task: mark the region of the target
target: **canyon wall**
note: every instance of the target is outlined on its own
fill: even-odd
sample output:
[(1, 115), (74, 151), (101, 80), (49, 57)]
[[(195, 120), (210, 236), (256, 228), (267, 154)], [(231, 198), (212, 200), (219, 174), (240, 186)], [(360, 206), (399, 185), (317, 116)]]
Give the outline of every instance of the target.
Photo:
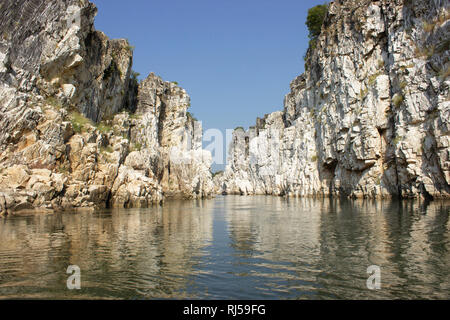
[(291, 92), (285, 97), (284, 110), (267, 115), (246, 131), (239, 129), (235, 130), (225, 173), (215, 176), (216, 187), (219, 192), (231, 194), (267, 194), (293, 196), (339, 196), (379, 198), (398, 196), (403, 197), (450, 198), (450, 144), (449, 53), (450, 17), (448, 1), (430, 0), (341, 0), (330, 3), (320, 36), (307, 53), (304, 73), (291, 82)]
[(47, 209), (54, 210), (85, 207), (142, 207), (157, 203), (168, 197), (197, 198), (211, 195), (213, 188), (210, 170), (211, 154), (201, 148), (202, 134), (201, 124), (193, 119), (187, 111), (190, 105), (190, 99), (185, 90), (152, 74), (139, 84), (132, 70), (133, 49), (126, 39), (110, 40), (101, 32), (94, 30), (94, 20), (97, 10), (93, 4), (84, 0), (5, 0), (0, 3), (0, 212), (4, 214), (18, 211)]

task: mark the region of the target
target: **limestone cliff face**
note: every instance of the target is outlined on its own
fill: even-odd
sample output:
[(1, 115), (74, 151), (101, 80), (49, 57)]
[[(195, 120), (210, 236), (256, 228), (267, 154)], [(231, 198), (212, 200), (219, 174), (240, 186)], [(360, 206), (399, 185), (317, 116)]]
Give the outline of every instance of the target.
[(130, 207), (143, 207), (162, 200), (165, 196), (202, 197), (210, 195), (213, 188), (210, 171), (211, 155), (201, 149), (202, 131), (200, 123), (192, 119), (187, 112), (190, 99), (185, 90), (152, 74), (139, 85), (132, 75), (132, 49), (126, 40), (111, 40), (92, 26), (97, 8), (87, 0), (32, 0), (28, 1), (4, 0), (0, 5), (0, 212), (9, 212), (39, 208), (53, 209), (103, 206)]
[(164, 192), (167, 196), (196, 197), (203, 197), (211, 194), (213, 187), (210, 169), (211, 160), (211, 153), (202, 149), (202, 125), (187, 112), (190, 105), (190, 99), (185, 90), (172, 83), (163, 81), (153, 73), (139, 85), (138, 103), (136, 113), (136, 117), (140, 119), (140, 125), (133, 127), (131, 131), (131, 141), (142, 144), (142, 156), (150, 162)]
[(258, 120), (256, 126), (247, 131), (235, 130), (228, 165), (224, 174), (214, 179), (221, 191), (227, 193), (288, 195), (295, 196), (326, 195), (340, 195), (356, 197), (388, 197), (392, 196), (448, 198), (450, 194), (450, 146), (449, 53), (450, 17), (448, 1), (416, 0), (387, 0), (381, 1), (349, 0), (332, 2), (315, 48), (307, 53), (307, 71), (291, 82), (291, 92), (285, 97), (284, 112), (276, 112)]
[[(83, 0), (47, 1), (40, 0), (24, 1), (6, 0), (1, 2), (0, 13), (0, 29), (1, 33), (0, 44), (0, 68), (2, 84), (20, 92), (19, 102), (14, 99), (10, 103), (18, 103), (29, 98), (25, 93), (33, 96), (52, 97), (67, 106), (74, 107), (95, 122), (114, 114), (122, 108), (128, 91), (132, 61), (132, 50), (126, 40), (110, 40), (101, 32), (94, 30), (93, 24), (97, 9), (92, 3)], [(4, 109), (9, 107), (3, 104)]]

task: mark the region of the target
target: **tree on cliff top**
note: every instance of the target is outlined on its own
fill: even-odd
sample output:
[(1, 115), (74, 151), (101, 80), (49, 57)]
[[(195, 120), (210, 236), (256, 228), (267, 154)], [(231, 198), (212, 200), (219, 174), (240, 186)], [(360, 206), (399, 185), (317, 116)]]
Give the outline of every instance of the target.
[(328, 8), (328, 4), (324, 4), (322, 5), (318, 5), (309, 9), (308, 12), (306, 23), (307, 26), (309, 31), (309, 37), (311, 41), (315, 42), (320, 34), (322, 25), (327, 13)]

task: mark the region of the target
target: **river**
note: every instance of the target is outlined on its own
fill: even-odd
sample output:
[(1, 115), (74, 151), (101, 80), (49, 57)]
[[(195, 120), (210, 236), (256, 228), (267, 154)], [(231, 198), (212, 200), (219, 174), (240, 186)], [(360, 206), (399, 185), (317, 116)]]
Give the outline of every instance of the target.
[[(96, 212), (41, 214), (8, 217), (0, 220), (0, 299), (257, 299), (450, 299), (450, 202), (423, 203), (416, 201), (367, 201), (292, 199), (264, 196), (247, 197), (235, 196), (221, 196), (210, 200), (180, 201), (167, 201), (164, 206), (145, 209), (104, 210)], [(68, 290), (67, 285), (67, 267), (75, 264), (80, 270), (80, 290)], [(369, 266), (379, 266), (380, 289), (368, 290), (367, 283)]]

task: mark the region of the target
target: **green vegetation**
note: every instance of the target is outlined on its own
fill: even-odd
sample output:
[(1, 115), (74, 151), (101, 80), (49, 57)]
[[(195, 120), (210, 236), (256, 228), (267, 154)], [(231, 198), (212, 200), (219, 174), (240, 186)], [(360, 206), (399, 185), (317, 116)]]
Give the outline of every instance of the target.
[(106, 146), (108, 147), (102, 147), (101, 146), (100, 151), (102, 154), (109, 153), (113, 153), (114, 151), (112, 147), (110, 146)]
[(403, 140), (403, 137), (399, 136), (396, 136), (393, 141), (393, 144), (396, 145)]
[(367, 97), (368, 93), (368, 90), (369, 92), (368, 88), (364, 89), (360, 89), (360, 101), (362, 101)]
[(72, 111), (70, 114), (70, 119), (72, 126), (73, 130), (77, 133), (81, 133), (85, 131), (87, 125), (92, 125), (92, 121), (88, 119), (78, 111)]
[(245, 129), (241, 126), (239, 126), (235, 128), (234, 131), (241, 130), (245, 132)]
[(132, 81), (136, 83), (140, 82), (139, 81), (138, 78), (140, 75), (141, 74), (133, 70), (131, 72), (131, 76), (130, 76)]
[(313, 155), (311, 158), (312, 163), (313, 162), (316, 162), (318, 160), (318, 156), (317, 155)]
[(109, 79), (111, 77), (115, 74), (118, 73), (121, 77), (122, 75), (122, 73), (117, 64), (114, 60), (112, 60), (108, 68), (104, 71), (103, 80)]
[(62, 104), (61, 103), (57, 98), (53, 97), (48, 97), (45, 99), (45, 103), (48, 105), (49, 105), (58, 110), (62, 108)]
[(404, 90), (406, 88), (407, 84), (407, 82), (405, 81), (401, 81), (399, 85), (402, 90)]
[(173, 84), (178, 85), (180, 84), (176, 81), (172, 81)]
[(317, 39), (313, 39), (309, 40), (309, 48), (313, 50), (317, 47)]
[(138, 120), (142, 118), (142, 115), (134, 113), (128, 112), (129, 116), (130, 119), (133, 120)]
[[(364, 107), (359, 106), (355, 108), (354, 113), (357, 115), (359, 115)], [(360, 120), (356, 119), (355, 118), (355, 122), (352, 124), (354, 125)]]
[(321, 32), (321, 29), (328, 10), (328, 4), (324, 4), (322, 5), (318, 5), (309, 9), (306, 22), (309, 32), (309, 47), (313, 50), (316, 46), (317, 40)]
[(393, 105), (398, 108), (403, 102), (404, 100), (404, 96), (401, 94), (397, 94), (399, 93), (395, 94), (392, 100)]
[(124, 48), (129, 51), (134, 51), (135, 47), (136, 46), (132, 46), (129, 41), (130, 40), (126, 39), (127, 44), (128, 45)]
[(100, 123), (96, 125), (97, 130), (101, 133), (105, 134), (110, 132), (112, 131), (112, 127), (109, 125), (103, 122), (100, 122)]
[(317, 39), (321, 32), (322, 25), (327, 13), (328, 7), (327, 3), (322, 5), (318, 5), (309, 9), (308, 12), (306, 24), (308, 28), (309, 32), (309, 38), (312, 39)]
[(377, 73), (370, 76), (369, 77), (368, 84), (372, 86), (375, 84), (376, 80), (381, 74), (381, 72), (377, 72)]
[(132, 147), (132, 151), (141, 151), (142, 149), (142, 144), (140, 143), (134, 143)]
[(70, 172), (70, 167), (69, 167), (65, 165), (60, 165), (58, 168), (59, 173), (64, 174), (69, 174)]
[(218, 171), (216, 172), (212, 172), (212, 178), (216, 177), (216, 176), (224, 173), (224, 171)]

